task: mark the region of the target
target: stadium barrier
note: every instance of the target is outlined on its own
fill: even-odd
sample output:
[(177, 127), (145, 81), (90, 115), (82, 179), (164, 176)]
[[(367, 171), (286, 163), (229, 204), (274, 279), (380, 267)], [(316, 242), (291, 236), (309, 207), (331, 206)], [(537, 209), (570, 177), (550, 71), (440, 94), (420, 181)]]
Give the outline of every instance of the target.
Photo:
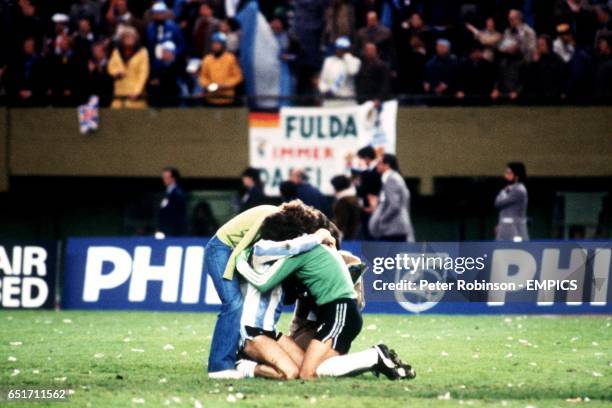
[[(608, 302), (611, 292), (610, 270), (612, 249), (610, 241), (592, 242), (556, 242), (496, 243), (492, 242), (395, 244), (352, 241), (344, 243), (344, 248), (361, 257), (369, 268), (363, 279), (367, 304), (364, 312), (382, 313), (612, 313), (612, 305)], [(204, 252), (207, 239), (185, 238), (158, 240), (151, 238), (71, 238), (66, 242), (62, 307), (68, 309), (93, 309), (211, 311), (218, 308), (219, 301), (209, 277), (202, 275)], [(460, 281), (476, 284), (497, 282), (503, 284), (532, 281), (532, 290), (479, 288), (463, 291), (457, 287)], [(438, 289), (427, 286), (408, 288), (410, 280), (417, 285), (422, 281), (452, 284), (450, 288)], [(412, 257), (413, 272), (392, 261), (399, 257)], [(383, 283), (399, 283), (407, 285), (399, 289), (377, 292)], [(441, 257), (440, 263), (427, 264), (432, 255)], [(452, 265), (442, 264), (452, 260)]]
[[(352, 241), (343, 243), (344, 248), (359, 256), (368, 267), (363, 282), (367, 313), (425, 313), (470, 314), (514, 313), (537, 314), (612, 314), (612, 282), (611, 278), (612, 241), (552, 241), (516, 243), (510, 242), (400, 243), (396, 244)], [(216, 311), (220, 303), (210, 278), (202, 273), (207, 238), (177, 238), (163, 239), (126, 237), (122, 238), (68, 238), (64, 252), (61, 299), (61, 307), (65, 309), (109, 310)], [(58, 264), (60, 257), (59, 244), (52, 242), (0, 242), (0, 303), (3, 309), (53, 308), (56, 298), (56, 287), (60, 280)]]

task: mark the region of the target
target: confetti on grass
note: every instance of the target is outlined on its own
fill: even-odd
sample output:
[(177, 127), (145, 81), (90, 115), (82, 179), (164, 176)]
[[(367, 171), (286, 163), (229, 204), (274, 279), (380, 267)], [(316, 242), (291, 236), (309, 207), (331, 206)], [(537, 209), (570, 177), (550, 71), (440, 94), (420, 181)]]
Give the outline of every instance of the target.
[(445, 394), (438, 395), (437, 399), (440, 400), (451, 400), (452, 398), (450, 392), (447, 391)]

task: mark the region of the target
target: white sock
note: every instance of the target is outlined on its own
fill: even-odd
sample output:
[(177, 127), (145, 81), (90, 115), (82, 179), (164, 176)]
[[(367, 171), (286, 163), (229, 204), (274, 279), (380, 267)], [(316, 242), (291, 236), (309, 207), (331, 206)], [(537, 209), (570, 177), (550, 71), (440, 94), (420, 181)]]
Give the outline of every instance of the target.
[(369, 370), (378, 362), (378, 354), (374, 347), (363, 351), (330, 358), (322, 363), (316, 370), (317, 375), (321, 377), (326, 376), (330, 376), (337, 377), (351, 375), (356, 375)]
[(243, 374), (244, 378), (253, 378), (255, 375), (254, 370), (255, 372), (255, 367), (257, 366), (257, 362), (245, 359), (241, 359), (237, 364), (237, 370)]

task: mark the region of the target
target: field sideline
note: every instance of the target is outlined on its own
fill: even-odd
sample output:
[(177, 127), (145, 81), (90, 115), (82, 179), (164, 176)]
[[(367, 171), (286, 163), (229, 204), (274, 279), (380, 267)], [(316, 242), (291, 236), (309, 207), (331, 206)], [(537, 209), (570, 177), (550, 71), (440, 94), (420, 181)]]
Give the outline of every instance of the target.
[[(58, 312), (0, 311), (0, 389), (17, 388), (62, 388), (74, 390), (69, 403), (41, 404), (14, 403), (7, 406), (72, 406), (85, 407), (174, 406), (178, 407), (259, 406), (402, 407), (419, 406), (506, 406), (511, 407), (612, 406), (612, 317), (574, 316), (570, 317), (516, 316), (365, 315), (364, 330), (354, 345), (356, 351), (383, 341), (393, 348), (417, 369), (417, 379), (410, 382), (393, 382), (367, 374), (356, 378), (287, 383), (254, 379), (228, 383), (207, 380), (204, 370), (215, 315), (207, 313), (93, 312)], [(289, 319), (286, 315), (280, 327), (286, 328)]]

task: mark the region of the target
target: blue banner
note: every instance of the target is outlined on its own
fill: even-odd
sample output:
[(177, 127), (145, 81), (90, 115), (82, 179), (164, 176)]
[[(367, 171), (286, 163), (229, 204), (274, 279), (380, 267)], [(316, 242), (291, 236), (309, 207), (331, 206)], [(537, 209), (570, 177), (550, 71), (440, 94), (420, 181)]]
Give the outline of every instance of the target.
[(163, 310), (182, 311), (197, 311), (216, 310), (215, 306), (220, 303), (211, 283), (203, 271), (204, 247), (209, 239), (191, 238), (157, 240), (153, 238), (72, 238), (67, 240), (64, 268), (64, 282), (62, 300), (62, 306), (67, 309)]
[[(345, 242), (343, 248), (360, 257), (368, 267), (363, 277), (366, 305), (365, 312), (378, 313), (533, 313), (551, 314), (566, 313), (611, 313), (612, 282), (610, 278), (612, 242), (550, 242), (514, 243), (485, 242), (463, 243), (401, 243)], [(62, 304), (64, 308), (97, 309), (199, 311), (218, 310), (219, 300), (211, 281), (203, 269), (204, 248), (208, 239), (190, 238), (157, 240), (152, 238), (74, 238), (68, 240), (66, 247)]]
[(360, 257), (369, 268), (364, 275), (364, 291), (368, 312), (400, 313), (404, 311), (415, 313), (431, 312), (438, 313), (612, 313), (612, 282), (610, 278), (612, 247), (611, 241), (576, 242), (560, 241), (514, 243), (510, 242), (391, 243), (370, 242), (349, 244), (351, 251)]

